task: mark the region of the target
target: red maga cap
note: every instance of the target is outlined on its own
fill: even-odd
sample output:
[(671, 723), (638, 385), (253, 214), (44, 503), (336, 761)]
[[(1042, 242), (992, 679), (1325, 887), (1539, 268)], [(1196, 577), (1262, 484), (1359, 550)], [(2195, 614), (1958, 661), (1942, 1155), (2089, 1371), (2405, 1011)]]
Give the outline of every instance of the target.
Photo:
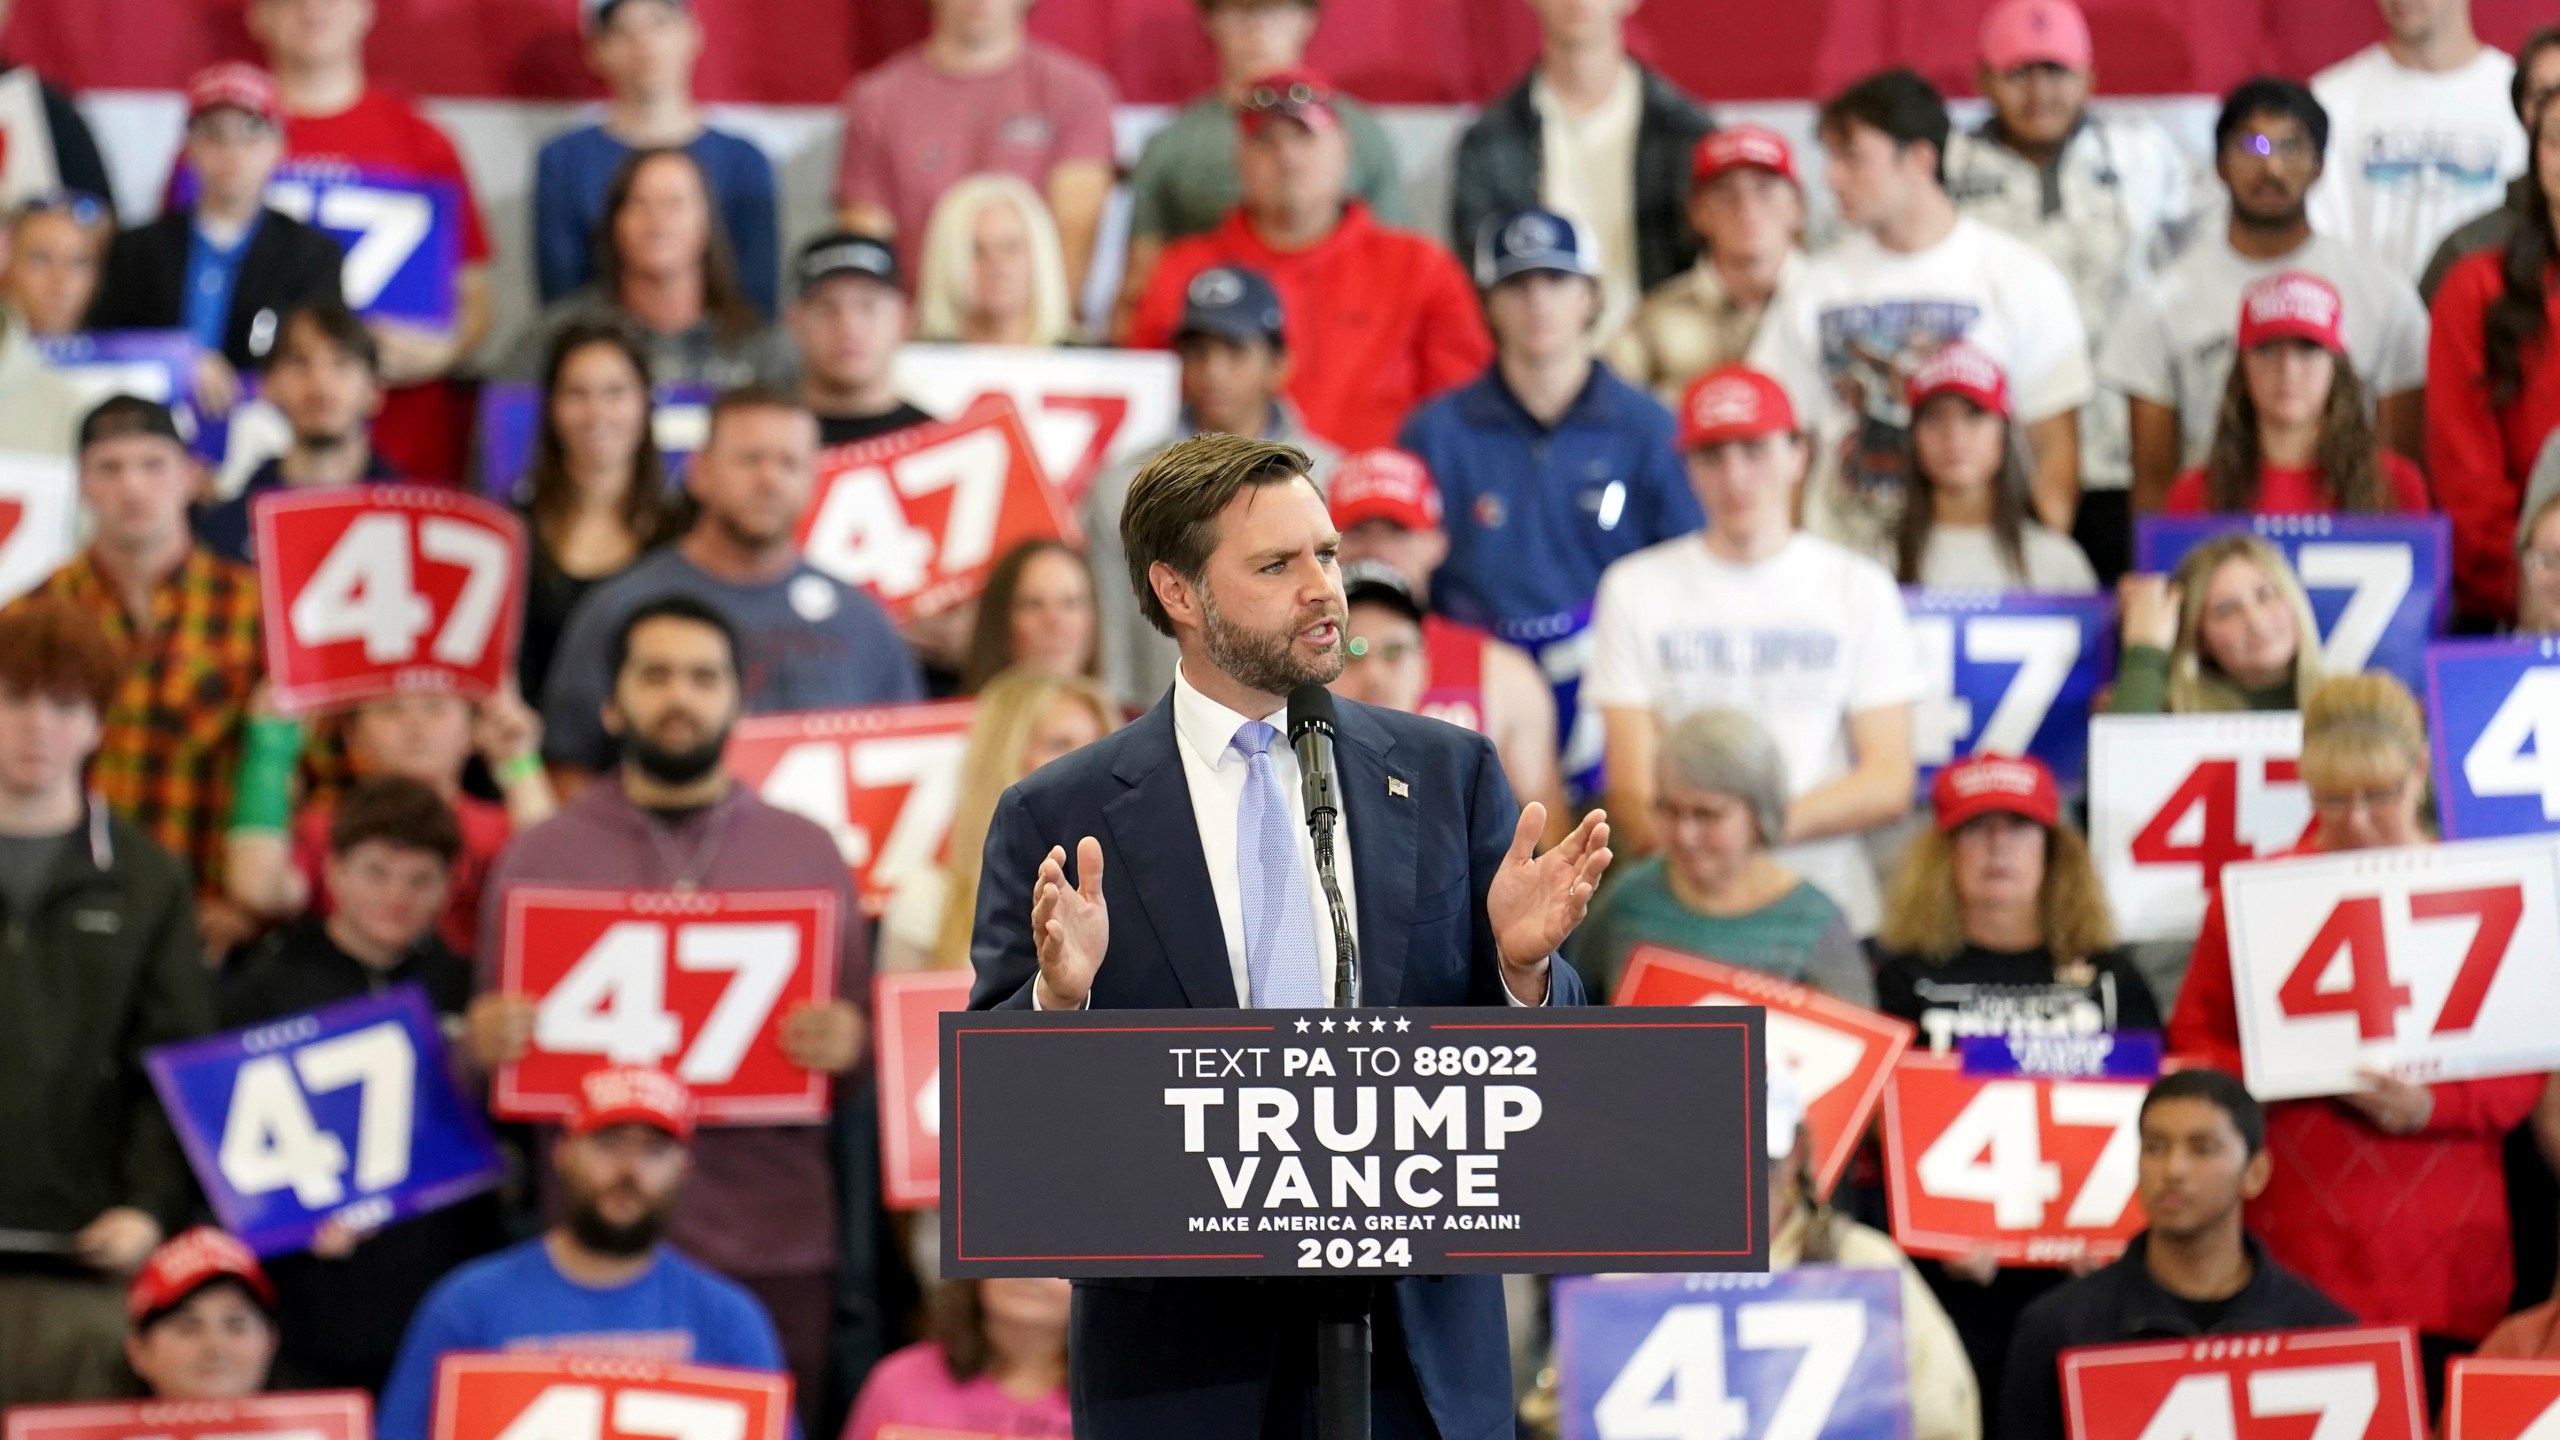
[(1949, 833), (1971, 820), (1990, 813), (2013, 813), (2051, 828), (2059, 822), (2059, 792), (2049, 768), (2033, 758), (1979, 754), (1941, 768), (1931, 791), (1938, 830)]
[(580, 1080), (576, 1104), (564, 1128), (570, 1135), (585, 1135), (614, 1124), (635, 1123), (653, 1126), (681, 1141), (690, 1141), (695, 1130), (696, 1102), (686, 1083), (663, 1071), (641, 1066), (616, 1066), (591, 1071)]
[(1383, 447), (1354, 453), (1337, 463), (1330, 482), (1329, 505), (1334, 526), (1345, 531), (1367, 520), (1385, 520), (1409, 531), (1438, 530), (1443, 524), (1443, 503), (1432, 475), (1422, 460), (1406, 451)]
[(1693, 185), (1704, 185), (1733, 169), (1756, 168), (1769, 171), (1793, 183), (1801, 183), (1792, 162), (1792, 151), (1784, 138), (1772, 129), (1752, 124), (1740, 124), (1712, 131), (1700, 139), (1693, 154)]
[(1745, 365), (1725, 365), (1706, 372), (1695, 380), (1684, 395), (1680, 411), (1678, 444), (1684, 451), (1729, 441), (1754, 439), (1773, 434), (1793, 433), (1798, 427), (1790, 399), (1775, 379)]
[(213, 65), (197, 72), (188, 83), (187, 94), (189, 121), (210, 111), (224, 108), (237, 109), (279, 130), (284, 120), (280, 90), (271, 75), (264, 69), (247, 63), (234, 61)]
[(2005, 419), (2012, 415), (2004, 371), (1990, 354), (1969, 342), (1958, 341), (1942, 346), (1924, 359), (1907, 379), (1906, 402), (1915, 413), (1927, 400), (1946, 394), (1962, 395), (1980, 408)]
[(129, 1286), (126, 1307), (129, 1322), (138, 1323), (178, 1306), (207, 1285), (226, 1279), (241, 1283), (271, 1312), (277, 1303), (276, 1291), (252, 1252), (239, 1239), (218, 1228), (199, 1225), (167, 1241), (154, 1250)]
[(2324, 279), (2304, 272), (2286, 271), (2257, 280), (2244, 290), (2236, 344), (2244, 351), (2281, 340), (2302, 340), (2338, 354), (2345, 353), (2342, 298), (2337, 290)]

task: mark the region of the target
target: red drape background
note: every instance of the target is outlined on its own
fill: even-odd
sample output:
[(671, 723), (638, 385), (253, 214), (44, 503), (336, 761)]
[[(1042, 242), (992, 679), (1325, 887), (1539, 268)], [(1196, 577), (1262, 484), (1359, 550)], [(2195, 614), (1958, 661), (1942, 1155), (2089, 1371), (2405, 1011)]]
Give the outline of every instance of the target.
[[(1695, 93), (1709, 99), (1809, 98), (1892, 61), (1912, 63), (1950, 90), (1970, 90), (1973, 27), (1987, 0), (1649, 0), (1630, 21), (1635, 49)], [(2218, 92), (2256, 71), (2304, 76), (2381, 35), (2373, 0), (2088, 0), (2103, 89), (2124, 94)], [(368, 51), (378, 80), (416, 94), (499, 98), (583, 98), (599, 93), (582, 60), (574, 0), (383, 0)], [(1535, 25), (1521, 0), (1332, 0), (1311, 58), (1354, 94), (1389, 103), (1477, 102), (1499, 92), (1522, 72), (1535, 48)], [(711, 39), (700, 77), (706, 99), (741, 102), (828, 103), (851, 76), (923, 34), (926, 0), (696, 0)], [(0, 44), (70, 88), (173, 88), (202, 63), (257, 56), (241, 22), (245, 0), (18, 0)], [(1033, 31), (1106, 67), (1130, 103), (1175, 102), (1203, 87), (1212, 67), (1191, 0), (1037, 0)], [(2477, 21), (2488, 40), (2511, 48), (2533, 24), (2554, 18), (2548, 7), (2523, 0), (2477, 0)]]

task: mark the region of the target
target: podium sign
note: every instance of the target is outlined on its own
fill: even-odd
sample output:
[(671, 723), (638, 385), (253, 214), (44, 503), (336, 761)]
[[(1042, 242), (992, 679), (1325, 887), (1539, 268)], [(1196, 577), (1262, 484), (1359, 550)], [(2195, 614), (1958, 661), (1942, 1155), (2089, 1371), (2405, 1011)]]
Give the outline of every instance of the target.
[(1542, 1272), (1766, 1270), (1768, 1257), (1763, 1012), (1739, 1006), (1696, 1009), (1477, 1008), (953, 1013), (942, 1018), (942, 1273), (947, 1276), (1287, 1276)]
[(220, 1401), (149, 1401), (118, 1403), (74, 1403), (12, 1407), (6, 1412), (5, 1440), (371, 1440), (371, 1398), (362, 1391), (334, 1390), (264, 1395)]
[(1555, 1284), (1556, 1374), (1563, 1440), (1612, 1440), (1640, 1436), (1718, 1436), (1738, 1440), (1906, 1440), (1910, 1419), (1901, 1300), (1902, 1275), (1896, 1270), (1813, 1265), (1765, 1275), (1577, 1276)]
[(2066, 1349), (2059, 1360), (2069, 1440), (2158, 1440), (2162, 1437), (2226, 1437), (2230, 1440), (2355, 1437), (2359, 1440), (2422, 1440), (2428, 1434), (2413, 1331), (2399, 1327), (2286, 1331)]

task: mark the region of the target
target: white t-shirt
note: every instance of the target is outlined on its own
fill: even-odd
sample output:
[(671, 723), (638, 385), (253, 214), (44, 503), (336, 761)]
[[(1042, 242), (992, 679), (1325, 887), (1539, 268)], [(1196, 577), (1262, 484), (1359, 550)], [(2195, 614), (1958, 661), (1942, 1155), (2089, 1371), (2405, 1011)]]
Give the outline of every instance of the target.
[(2503, 203), (2507, 182), (2524, 171), (2527, 142), (2509, 101), (2514, 65), (2509, 55), (2488, 47), (2460, 69), (2439, 73), (2408, 69), (2378, 43), (2319, 73), (2310, 85), (2332, 122), (2324, 174), (2307, 199), (2313, 228), (2364, 245), (2399, 273), (2413, 279), (2422, 274), (2442, 239), (2461, 224)]
[(1905, 381), (1922, 359), (1953, 340), (1968, 339), (2002, 364), (2020, 420), (2031, 423), (2081, 407), (2094, 392), (2085, 331), (2068, 283), (2056, 266), (2024, 242), (1969, 217), (1960, 217), (1946, 238), (1925, 250), (1898, 254), (1859, 231), (1810, 261), (1801, 275), (1774, 297), (1751, 351), (1751, 363), (1779, 379), (1815, 439), (1816, 454), (1803, 508), (1807, 529), (1856, 549), (1869, 550), (1898, 523), (1904, 492)]
[(2372, 400), (2421, 388), (2426, 378), (2429, 316), (2410, 280), (2361, 247), (2318, 233), (2289, 255), (2264, 261), (2243, 258), (2230, 246), (2227, 233), (2203, 237), (2135, 298), (2126, 315), (2112, 327), (2098, 364), (2103, 382), (2129, 396), (2176, 409), (2183, 439), (2182, 469), (2201, 464), (2209, 446), (2233, 360), (2241, 293), (2255, 279), (2296, 269), (2322, 278), (2338, 289), (2347, 350)]
[[(1792, 794), (1801, 794), (1848, 772), (1852, 761), (1847, 720), (1860, 712), (1913, 702), (1920, 690), (1915, 650), (1901, 596), (1889, 573), (1874, 561), (1817, 537), (1800, 534), (1769, 559), (1746, 566), (1718, 557), (1698, 534), (1659, 543), (1614, 562), (1600, 580), (1582, 694), (1590, 707), (1650, 710), (1668, 724), (1703, 708), (1722, 706), (1746, 710), (1761, 720), (1783, 757)], [(1780, 848), (1778, 857), (1838, 902), (1860, 934), (1873, 933), (1881, 908), (1874, 868), (1854, 835)]]
[[(1636, 152), (1642, 116), (1642, 88), (1638, 68), (1629, 61), (1606, 99), (1589, 114), (1576, 114), (1538, 77), (1531, 81), (1531, 101), (1541, 120), (1541, 198), (1548, 207), (1584, 222), (1597, 249), (1604, 310), (1592, 333), (1604, 337), (1616, 334), (1641, 298), (1635, 180)], [(1472, 257), (1476, 236), (1460, 237), (1462, 254)]]
[(2023, 525), (2021, 539), (2024, 573), (2010, 567), (1989, 526), (1932, 525), (1921, 560), (1919, 583), (1926, 588), (2019, 590), (2055, 594), (2091, 594), (2098, 588), (2094, 569), (2077, 543), (2032, 520)]
[[(2121, 314), (2126, 298), (2176, 255), (2194, 235), (2195, 166), (2161, 126), (2138, 114), (2086, 115), (2047, 168), (1998, 143), (1990, 127), (1950, 135), (1946, 156), (1946, 188), (1961, 212), (2022, 240), (2053, 261), (2069, 283), (2090, 336), (2092, 360), (2113, 317)], [(2124, 490), (2132, 474), (2126, 408), (2122, 396), (2100, 392), (2079, 414), (2083, 490)]]

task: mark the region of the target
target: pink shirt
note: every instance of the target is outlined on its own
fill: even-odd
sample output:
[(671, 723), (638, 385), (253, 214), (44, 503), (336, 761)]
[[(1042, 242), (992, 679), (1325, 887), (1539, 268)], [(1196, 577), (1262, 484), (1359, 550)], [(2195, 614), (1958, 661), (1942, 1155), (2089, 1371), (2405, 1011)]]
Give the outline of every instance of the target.
[(973, 173), (1000, 172), (1020, 177), (1045, 196), (1049, 172), (1061, 162), (1085, 160), (1108, 164), (1113, 160), (1112, 113), (1118, 96), (1101, 70), (1060, 50), (1028, 40), (1018, 61), (1002, 69), (972, 76), (948, 76), (928, 63), (920, 46), (899, 53), (853, 83), (845, 100), (846, 124), (837, 194), (839, 204), (871, 203), (887, 208), (896, 226), (895, 247), (911, 285), (918, 269), (921, 241), (935, 203), (952, 184)]
[(875, 1440), (885, 1426), (903, 1426), (968, 1434), (1024, 1437), (1066, 1437), (1072, 1434), (1069, 1400), (1063, 1388), (1029, 1402), (1013, 1399), (985, 1376), (965, 1381), (953, 1380), (938, 1344), (925, 1340), (888, 1355), (870, 1371), (841, 1440)]

